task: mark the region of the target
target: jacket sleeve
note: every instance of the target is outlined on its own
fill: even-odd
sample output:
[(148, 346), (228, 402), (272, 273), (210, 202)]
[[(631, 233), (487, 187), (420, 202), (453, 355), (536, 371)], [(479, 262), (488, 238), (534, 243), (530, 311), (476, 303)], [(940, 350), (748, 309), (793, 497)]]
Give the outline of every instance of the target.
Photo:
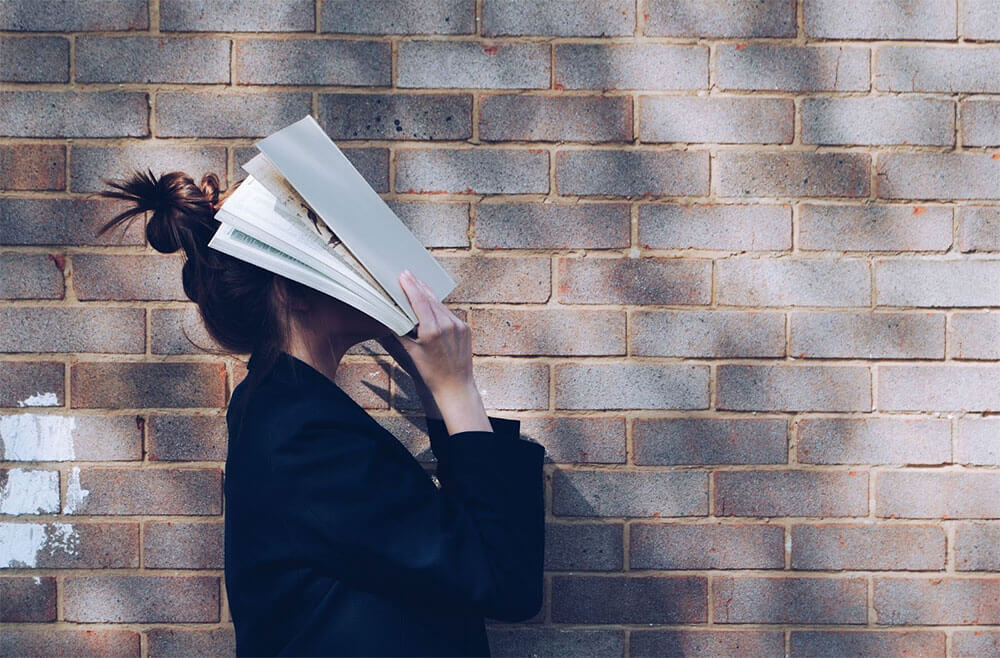
[(541, 607), (544, 544), (543, 445), (484, 431), (466, 431), (447, 437), (448, 484), (437, 489), (416, 460), (408, 459), (379, 438), (353, 426), (326, 419), (309, 422), (274, 451), (271, 464), (280, 514), (295, 551), (324, 572), (355, 587), (422, 607), (465, 612), (474, 610), (485, 617), (506, 621), (522, 621), (533, 617)]
[[(451, 487), (451, 478), (449, 472), (449, 451), (448, 447), (452, 439), (449, 435), (444, 420), (426, 417), (427, 430), (431, 449), (436, 459), (435, 475), (444, 487)], [(520, 420), (510, 419), (492, 416), (488, 416), (495, 437), (499, 439), (520, 439)]]

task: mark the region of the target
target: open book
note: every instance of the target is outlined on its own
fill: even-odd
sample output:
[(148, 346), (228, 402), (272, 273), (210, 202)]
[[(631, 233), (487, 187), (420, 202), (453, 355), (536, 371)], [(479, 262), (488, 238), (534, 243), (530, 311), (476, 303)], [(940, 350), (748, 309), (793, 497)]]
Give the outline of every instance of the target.
[(241, 167), (249, 174), (214, 215), (221, 224), (208, 246), (337, 298), (385, 324), (398, 335), (406, 335), (417, 323), (417, 318), (397, 278), (405, 268), (429, 286), (439, 300), (447, 296), (457, 284), (352, 165), (310, 114), (254, 144), (260, 152)]

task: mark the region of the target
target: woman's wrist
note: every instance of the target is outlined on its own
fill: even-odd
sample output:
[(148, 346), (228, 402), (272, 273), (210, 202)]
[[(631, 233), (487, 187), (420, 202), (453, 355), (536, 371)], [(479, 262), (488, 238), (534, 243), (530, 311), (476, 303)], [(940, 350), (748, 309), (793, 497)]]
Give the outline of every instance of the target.
[(482, 398), (474, 380), (471, 379), (464, 383), (440, 390), (433, 394), (433, 398), (450, 435), (465, 431), (483, 431), (492, 432), (492, 426), (487, 416)]

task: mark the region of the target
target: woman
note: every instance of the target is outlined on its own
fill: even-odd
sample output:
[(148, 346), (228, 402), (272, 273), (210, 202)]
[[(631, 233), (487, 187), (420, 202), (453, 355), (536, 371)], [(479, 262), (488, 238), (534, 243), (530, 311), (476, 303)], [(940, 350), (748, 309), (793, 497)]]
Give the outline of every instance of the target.
[[(149, 171), (108, 183), (101, 196), (126, 200), (133, 204), (102, 227), (98, 234), (150, 210), (145, 236), (156, 251), (171, 253), (183, 247), (187, 257), (182, 272), (184, 292), (197, 305), (209, 334), (230, 354), (250, 354), (247, 377), (233, 390), (227, 416), (229, 443), (225, 475), (225, 583), (236, 636), (236, 655), (490, 656), (483, 617), (513, 622), (531, 619), (541, 608), (544, 537), (542, 445), (519, 437), (519, 420), (487, 416), (472, 374), (470, 329), (431, 293), (425, 284), (403, 273), (399, 280), (419, 320), (415, 338), (401, 337), (367, 315), (337, 300), (206, 246), (219, 224), (213, 217), (220, 203), (217, 175), (207, 174), (199, 185), (185, 173), (173, 172), (157, 178)], [(333, 381), (340, 361), (352, 344), (376, 338), (414, 380), (425, 410), (438, 486), (406, 448)]]

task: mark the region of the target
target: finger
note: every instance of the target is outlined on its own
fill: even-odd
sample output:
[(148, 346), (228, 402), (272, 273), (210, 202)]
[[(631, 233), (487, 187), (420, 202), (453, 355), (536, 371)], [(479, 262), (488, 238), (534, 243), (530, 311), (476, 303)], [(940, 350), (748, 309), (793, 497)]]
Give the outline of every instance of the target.
[(433, 290), (422, 280), (418, 280), (423, 287), (429, 298), (429, 303), (435, 313), (438, 320), (439, 326), (443, 326), (447, 323), (457, 323), (459, 319), (444, 303), (439, 300)]
[(400, 275), (399, 280), (418, 321), (417, 341), (424, 333), (437, 330), (437, 319), (431, 307), (427, 296), (415, 277), (408, 277), (405, 273)]

